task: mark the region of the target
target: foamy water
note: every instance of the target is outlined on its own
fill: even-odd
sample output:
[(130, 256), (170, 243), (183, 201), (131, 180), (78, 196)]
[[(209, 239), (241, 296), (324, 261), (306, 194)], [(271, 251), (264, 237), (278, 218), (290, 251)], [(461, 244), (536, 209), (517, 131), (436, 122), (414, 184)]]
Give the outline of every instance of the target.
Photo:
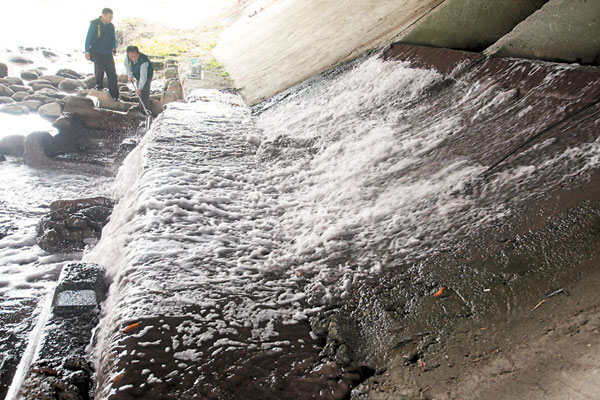
[[(246, 366), (260, 352), (273, 361), (308, 349), (306, 335), (284, 333), (283, 326), (301, 326), (318, 311), (340, 304), (360, 279), (464, 244), (464, 240), (514, 212), (525, 200), (544, 194), (530, 189), (542, 181), (549, 185), (569, 182), (570, 177), (585, 174), (597, 167), (599, 141), (543, 156), (552, 141), (534, 146), (528, 151), (540, 154), (536, 165), (518, 165), (482, 179), (489, 166), (472, 158), (462, 142), (455, 150), (454, 135), (476, 126), (473, 121), (494, 118), (499, 108), (514, 101), (515, 94), (496, 86), (458, 82), (454, 90), (439, 98), (430, 94), (445, 78), (436, 72), (409, 68), (401, 62), (384, 62), (375, 57), (355, 63), (350, 68), (291, 91), (253, 116), (236, 95), (200, 90), (193, 93), (188, 104), (170, 105), (122, 167), (113, 190), (119, 202), (99, 244), (84, 259), (105, 265), (114, 281), (99, 332), (97, 350), (103, 395), (147, 390), (177, 381), (180, 394), (218, 392), (219, 384), (201, 377), (230, 364)], [(145, 327), (135, 338), (153, 348), (149, 355), (119, 330), (137, 320)], [(239, 379), (252, 386), (246, 367), (239, 367)], [(165, 354), (159, 363), (151, 358), (158, 351)], [(501, 137), (488, 145), (504, 147)], [(114, 378), (123, 374), (129, 378), (117, 384)]]

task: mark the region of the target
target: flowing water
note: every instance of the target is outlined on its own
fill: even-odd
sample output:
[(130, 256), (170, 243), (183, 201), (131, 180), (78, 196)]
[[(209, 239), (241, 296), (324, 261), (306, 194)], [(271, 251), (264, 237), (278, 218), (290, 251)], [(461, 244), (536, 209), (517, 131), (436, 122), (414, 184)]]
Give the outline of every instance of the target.
[[(236, 94), (207, 90), (194, 91), (187, 104), (171, 104), (123, 164), (111, 193), (119, 201), (98, 245), (83, 260), (104, 265), (113, 282), (94, 343), (100, 398), (344, 398), (366, 371), (322, 360), (323, 342), (310, 331), (310, 318), (341, 305), (363, 278), (462, 246), (484, 229), (517, 212), (522, 205), (545, 196), (545, 188), (585, 181), (599, 167), (600, 143), (594, 133), (573, 143), (537, 133), (569, 114), (578, 97), (538, 95), (502, 84), (500, 74), (540, 76), (536, 88), (549, 91), (578, 68), (515, 61), (494, 75), (477, 68), (460, 76), (411, 67), (405, 62), (383, 61), (379, 56), (362, 59), (302, 85), (250, 111)], [(565, 100), (563, 105), (550, 109), (547, 98)], [(510, 159), (510, 150), (520, 144), (521, 154)]]

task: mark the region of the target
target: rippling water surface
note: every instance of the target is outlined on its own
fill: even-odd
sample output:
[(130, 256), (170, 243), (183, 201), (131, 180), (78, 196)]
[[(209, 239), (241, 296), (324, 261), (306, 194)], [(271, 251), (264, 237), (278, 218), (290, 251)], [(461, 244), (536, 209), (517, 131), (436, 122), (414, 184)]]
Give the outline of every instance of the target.
[[(343, 398), (360, 375), (335, 363), (323, 365), (319, 356), (328, 350), (309, 332), (308, 319), (344, 302), (362, 278), (459, 246), (479, 231), (516, 211), (524, 202), (544, 195), (542, 187), (569, 183), (572, 176), (584, 176), (597, 166), (600, 143), (593, 141), (570, 148), (554, 150), (555, 139), (544, 140), (527, 152), (536, 154), (537, 163), (518, 162), (482, 180), (484, 173), (506, 150), (508, 141), (524, 132), (512, 130), (511, 118), (524, 109), (515, 92), (473, 77), (457, 81), (452, 91), (444, 91), (445, 77), (431, 70), (413, 69), (400, 62), (385, 62), (375, 56), (298, 87), (251, 112), (237, 95), (206, 90), (194, 92), (188, 104), (171, 104), (136, 149), (128, 156), (117, 178), (114, 193), (119, 202), (98, 246), (85, 256), (85, 260), (104, 264), (114, 281), (104, 312), (96, 347), (100, 396), (110, 398), (178, 396), (182, 398), (237, 398), (241, 396), (273, 398)], [(499, 133), (482, 146), (476, 130), (491, 126)], [(130, 335), (122, 329), (133, 324), (139, 329)], [(535, 132), (545, 120), (524, 128)]]

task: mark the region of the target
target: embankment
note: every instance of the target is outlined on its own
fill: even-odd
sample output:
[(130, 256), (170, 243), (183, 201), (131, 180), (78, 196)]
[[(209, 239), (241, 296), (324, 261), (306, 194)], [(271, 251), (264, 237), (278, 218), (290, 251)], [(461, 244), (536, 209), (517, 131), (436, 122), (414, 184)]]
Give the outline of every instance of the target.
[(370, 49), (377, 49), (394, 42), (464, 50), (484, 50), (491, 55), (598, 64), (600, 51), (600, 4), (594, 1), (544, 0), (529, 1), (521, 0), (506, 1), (498, 0), (482, 2), (467, 0), (390, 1), (366, 2), (351, 0), (333, 2), (309, 1), (278, 1), (254, 14), (242, 14), (238, 21), (223, 32), (215, 53), (248, 103), (254, 104), (345, 61), (352, 59)]

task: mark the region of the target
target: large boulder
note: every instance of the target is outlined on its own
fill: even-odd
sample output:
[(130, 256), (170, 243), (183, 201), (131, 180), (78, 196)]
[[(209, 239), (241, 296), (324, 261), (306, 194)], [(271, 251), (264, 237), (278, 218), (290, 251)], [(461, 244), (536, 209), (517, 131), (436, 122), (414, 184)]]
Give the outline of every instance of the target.
[(112, 211), (113, 203), (109, 198), (95, 198), (93, 199), (70, 200), (51, 204), (52, 211), (41, 219), (36, 228), (38, 245), (43, 249), (52, 253), (65, 253), (83, 250), (87, 244), (95, 242), (100, 238), (102, 229), (109, 219)]
[(23, 158), (24, 163), (29, 166), (35, 168), (53, 168), (57, 163), (49, 159), (45, 149), (53, 139), (47, 132), (37, 132), (28, 135), (23, 144), (24, 149)]
[(0, 96), (7, 96), (9, 97), (13, 95), (14, 93), (14, 91), (10, 89), (11, 88), (3, 84), (0, 84)]
[(43, 80), (50, 82), (53, 86), (58, 87), (61, 82), (68, 78), (63, 77), (54, 75), (43, 75), (38, 79)]
[(7, 155), (18, 156), (22, 156), (24, 152), (24, 143), (25, 137), (21, 135), (9, 135), (11, 136), (6, 136), (0, 140), (0, 153)]
[(11, 103), (9, 104), (4, 104), (0, 105), (0, 112), (16, 115), (26, 114), (30, 113), (28, 108), (23, 106), (18, 103)]
[(85, 127), (95, 129), (100, 129), (115, 132), (132, 132), (136, 131), (140, 124), (146, 119), (140, 112), (131, 107), (126, 113), (122, 112), (117, 112), (105, 109), (101, 109), (95, 108), (93, 100), (87, 97), (73, 96), (67, 96), (64, 111), (78, 115)]
[(35, 152), (31, 145), (34, 142), (38, 143), (44, 156), (49, 157), (53, 157), (57, 155), (59, 151), (59, 146), (56, 142), (55, 137), (48, 132), (42, 131), (34, 132), (30, 134), (25, 138), (23, 146), (24, 146), (24, 162), (28, 165), (33, 165), (32, 153)]
[(125, 112), (137, 104), (137, 102), (116, 101), (111, 97), (110, 93), (106, 91), (92, 90), (87, 90), (87, 96), (96, 98), (98, 102), (97, 106), (106, 109), (117, 111)]
[(6, 64), (2, 63), (0, 63), (0, 78), (3, 78), (7, 76), (8, 74), (8, 68)]
[(28, 92), (16, 92), (10, 97), (14, 100), (18, 102), (20, 102), (24, 100), (24, 98), (30, 95)]
[(30, 81), (38, 79), (41, 75), (41, 73), (37, 70), (25, 70), (21, 71), (20, 76), (23, 80)]
[(61, 70), (57, 71), (55, 75), (58, 76), (73, 79), (82, 79), (85, 77), (80, 74), (70, 69), (59, 69)]
[(82, 80), (76, 79), (71, 79), (68, 78), (59, 83), (61, 84), (57, 87), (61, 90), (67, 92), (75, 92), (81, 89), (86, 88), (86, 84)]
[(0, 104), (6, 104), (15, 103), (15, 100), (10, 97), (6, 96), (0, 96)]
[(32, 111), (38, 111), (38, 109), (42, 106), (42, 102), (41, 102), (37, 100), (29, 100), (27, 101), (21, 101), (19, 104), (19, 105), (24, 106), (28, 108)]
[(38, 109), (38, 114), (44, 118), (54, 121), (55, 120), (59, 117), (62, 111), (61, 106), (59, 103), (55, 102), (53, 103), (49, 103), (42, 106)]

